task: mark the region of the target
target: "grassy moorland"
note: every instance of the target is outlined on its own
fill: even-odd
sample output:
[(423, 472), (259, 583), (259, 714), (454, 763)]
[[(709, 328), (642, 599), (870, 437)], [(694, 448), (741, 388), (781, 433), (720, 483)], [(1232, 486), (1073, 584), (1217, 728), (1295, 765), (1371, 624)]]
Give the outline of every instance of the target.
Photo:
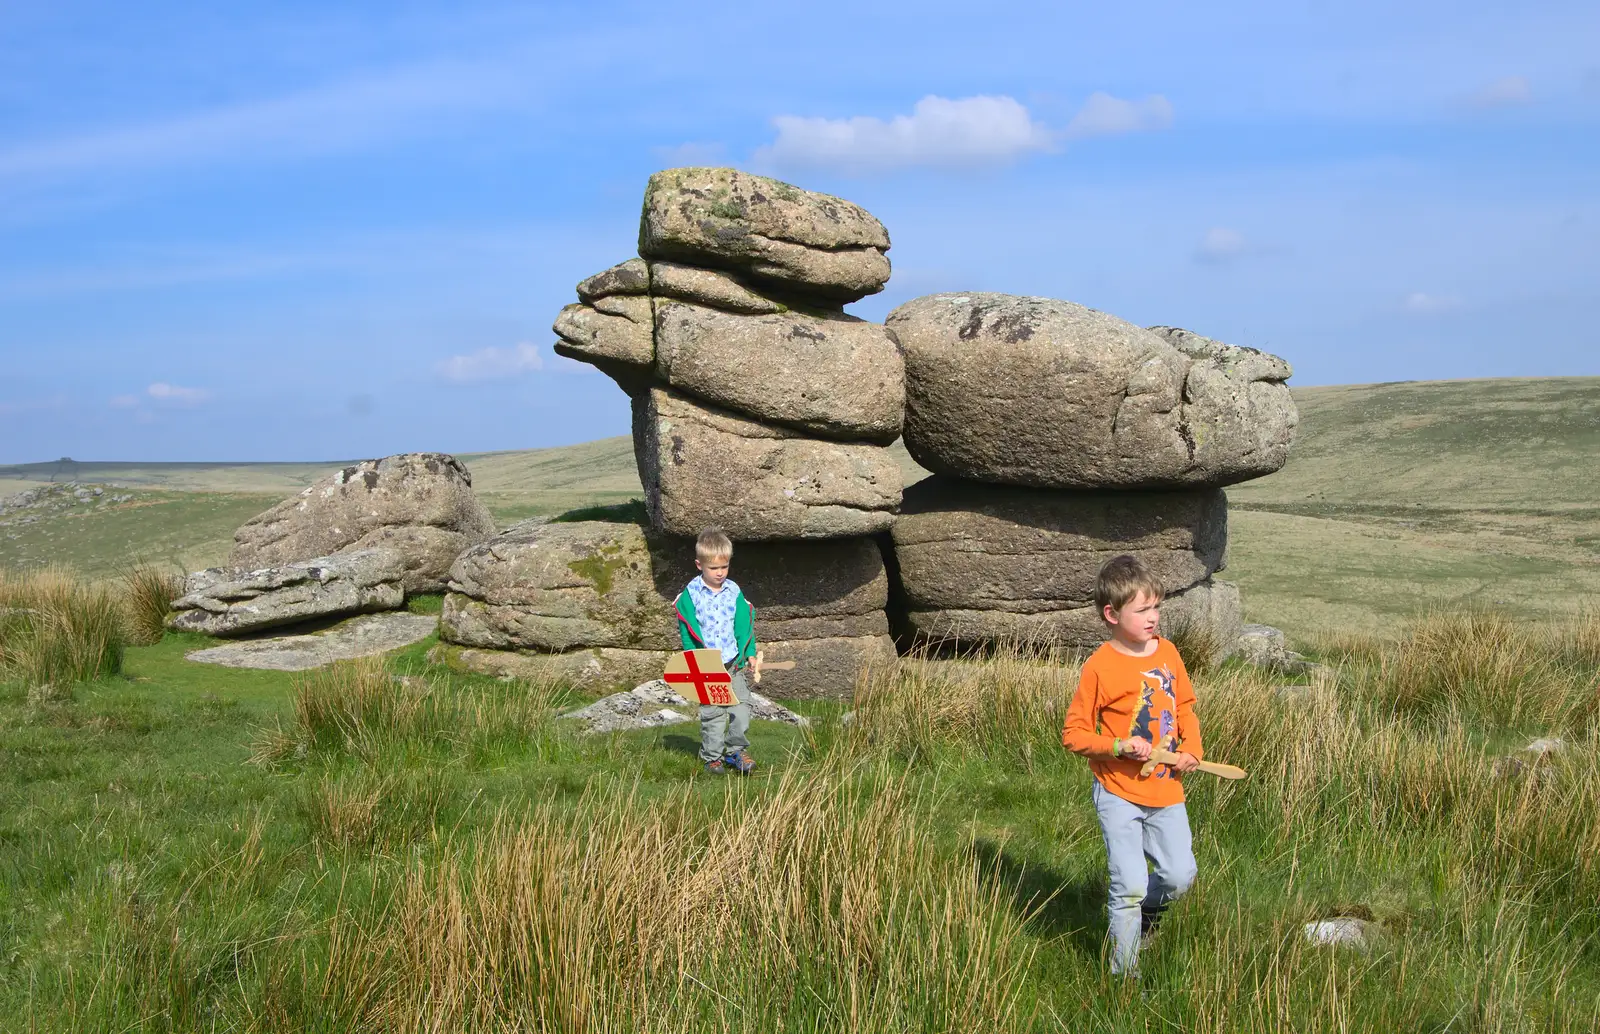
[[(1455, 1031), (1590, 1031), (1600, 1022), (1600, 879), (1600, 621), (1531, 626), (1484, 614), (1435, 615), (1397, 642), (1350, 637), (1320, 644), (1331, 667), (1315, 684), (1284, 691), (1270, 675), (1228, 667), (1197, 674), (1209, 752), (1253, 771), (1245, 782), (1189, 781), (1202, 879), (1152, 939), (1138, 986), (1107, 977), (1101, 951), (1104, 864), (1083, 764), (1057, 746), (1071, 658), (1003, 656), (972, 663), (910, 661), (863, 684), (848, 725), (835, 705), (811, 705), (812, 730), (757, 727), (755, 778), (707, 778), (694, 759), (693, 727), (585, 738), (552, 717), (577, 698), (561, 687), (462, 677), (429, 666), (426, 642), (388, 658), (298, 675), (202, 667), (183, 658), (207, 639), (168, 635), (150, 647), (124, 646), (106, 620), (109, 589), (11, 578), (0, 594), (0, 1029), (23, 1031), (706, 1031)], [(1365, 919), (1374, 933), (1362, 948), (1311, 945), (1301, 926), (1332, 915)], [(1535, 735), (1563, 736), (1569, 749), (1504, 761)]]

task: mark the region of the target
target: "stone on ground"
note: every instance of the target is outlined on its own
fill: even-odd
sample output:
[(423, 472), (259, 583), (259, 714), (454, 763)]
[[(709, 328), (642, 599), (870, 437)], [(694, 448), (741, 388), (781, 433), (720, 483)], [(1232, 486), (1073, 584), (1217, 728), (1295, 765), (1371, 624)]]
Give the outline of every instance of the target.
[(1309, 661), (1300, 654), (1289, 649), (1286, 635), (1275, 627), (1258, 624), (1243, 625), (1238, 641), (1236, 656), (1253, 665), (1289, 675), (1302, 674), (1317, 667), (1314, 662)]
[(680, 168), (661, 171), (651, 177), (646, 190), (640, 230), (639, 253), (647, 259), (671, 261), (730, 270), (792, 292), (844, 304), (881, 290), (890, 276), (889, 236), (880, 222), (857, 205), (836, 197), (803, 190), (782, 182), (725, 168)]
[(1336, 917), (1307, 923), (1303, 933), (1310, 943), (1321, 946), (1345, 946), (1364, 948), (1377, 938), (1380, 929), (1376, 924), (1354, 917)]
[(766, 422), (788, 426), (823, 438), (889, 444), (899, 436), (905, 407), (904, 367), (899, 350), (882, 326), (840, 313), (783, 312), (766, 315), (740, 315), (678, 301), (664, 300), (656, 302), (655, 362), (657, 379), (706, 403)]
[(720, 526), (737, 541), (828, 538), (871, 535), (889, 528), (901, 498), (902, 470), (885, 446), (817, 440), (697, 403), (674, 391), (656, 388), (634, 398), (634, 446), (650, 518), (657, 531), (691, 537), (707, 526)]
[(184, 595), (174, 602), (166, 623), (172, 630), (197, 632), (220, 637), (229, 637), (316, 619), (396, 609), (404, 604), (403, 578), (407, 575), (401, 555), (388, 549), (365, 549), (266, 568), (214, 568), (188, 575)]
[(1220, 486), (1271, 473), (1283, 465), (1298, 417), (1286, 383), (1290, 367), (1279, 358), (1162, 328), (1160, 334), (1061, 299), (978, 293), (929, 295), (904, 304), (889, 314), (887, 326), (905, 353), (907, 385), (906, 448), (928, 470), (986, 482), (1056, 488), (1147, 488)]
[(1090, 606), (1100, 566), (1119, 554), (1133, 554), (1146, 562), (1167, 593), (1176, 593), (1203, 581), (1223, 566), (1227, 542), (1227, 499), (1220, 489), (1159, 492), (1081, 492), (992, 486), (935, 475), (907, 488), (892, 534), (901, 589), (913, 609), (1000, 609), (1019, 614)]
[(443, 591), (450, 566), (463, 550), (489, 538), (496, 531), (492, 515), (473, 493), (470, 472), (454, 457), (438, 453), (410, 453), (361, 462), (338, 471), (247, 522), (236, 533), (231, 565), (243, 568), (275, 567), (344, 552), (382, 546), (397, 550), (404, 567), (404, 590), (411, 594)]
[(435, 631), (438, 621), (434, 616), (403, 613), (361, 615), (318, 633), (258, 636), (188, 653), (187, 660), (229, 667), (289, 671), (301, 671), (339, 661), (381, 654), (419, 642)]
[[(615, 693), (585, 707), (563, 714), (561, 718), (583, 721), (587, 733), (601, 733), (650, 728), (697, 720), (698, 705), (680, 695), (661, 679), (655, 679), (629, 690)], [(752, 718), (803, 727), (810, 724), (808, 719), (756, 692), (751, 691)]]

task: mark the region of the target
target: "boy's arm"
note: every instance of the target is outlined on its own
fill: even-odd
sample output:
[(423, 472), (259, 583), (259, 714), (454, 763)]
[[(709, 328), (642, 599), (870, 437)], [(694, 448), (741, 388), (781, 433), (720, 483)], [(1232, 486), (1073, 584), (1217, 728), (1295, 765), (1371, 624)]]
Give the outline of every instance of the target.
[[(684, 612), (686, 593), (681, 593), (674, 603), (675, 620), (680, 637), (681, 646), (684, 651), (689, 651), (705, 646), (696, 636), (689, 621)], [(692, 601), (688, 604), (692, 611)]]
[(1106, 759), (1114, 757), (1115, 738), (1097, 733), (1095, 716), (1098, 700), (1098, 679), (1092, 666), (1086, 663), (1081, 672), (1078, 685), (1065, 717), (1062, 738), (1063, 747), (1075, 753), (1089, 758)]
[(1196, 698), (1189, 677), (1180, 656), (1175, 674), (1175, 699), (1177, 707), (1177, 728), (1179, 741), (1175, 751), (1190, 754), (1198, 761), (1204, 758), (1202, 739), (1198, 719), (1194, 709)]

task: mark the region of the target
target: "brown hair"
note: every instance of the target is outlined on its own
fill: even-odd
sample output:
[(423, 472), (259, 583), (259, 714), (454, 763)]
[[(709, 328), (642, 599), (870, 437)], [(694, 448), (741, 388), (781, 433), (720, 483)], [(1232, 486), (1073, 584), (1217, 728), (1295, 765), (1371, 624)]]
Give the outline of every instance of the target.
[(1098, 574), (1095, 592), (1096, 613), (1103, 618), (1107, 606), (1118, 612), (1142, 592), (1159, 601), (1164, 595), (1161, 585), (1146, 564), (1137, 557), (1125, 554), (1113, 558), (1105, 563)]
[(733, 551), (733, 542), (721, 528), (711, 527), (703, 530), (697, 538), (695, 545), (696, 559), (702, 562), (715, 557), (726, 557), (731, 559)]

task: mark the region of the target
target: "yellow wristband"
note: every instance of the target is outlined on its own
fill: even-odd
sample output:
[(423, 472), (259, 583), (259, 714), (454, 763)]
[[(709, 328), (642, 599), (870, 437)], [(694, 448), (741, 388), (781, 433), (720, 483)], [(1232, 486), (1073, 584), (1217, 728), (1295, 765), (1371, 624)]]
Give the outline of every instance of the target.
[(1120, 738), (1114, 738), (1112, 752), (1114, 758), (1120, 757)]

